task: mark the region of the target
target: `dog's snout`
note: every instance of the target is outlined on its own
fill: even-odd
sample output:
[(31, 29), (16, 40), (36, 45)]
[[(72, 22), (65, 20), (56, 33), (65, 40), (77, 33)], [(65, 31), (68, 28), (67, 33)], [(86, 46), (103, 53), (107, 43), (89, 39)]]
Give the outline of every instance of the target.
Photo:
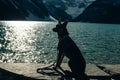
[(56, 26), (57, 27), (53, 28), (53, 32), (58, 32), (58, 27), (59, 29), (60, 25), (56, 25)]
[(53, 28), (53, 32), (57, 32), (57, 28)]

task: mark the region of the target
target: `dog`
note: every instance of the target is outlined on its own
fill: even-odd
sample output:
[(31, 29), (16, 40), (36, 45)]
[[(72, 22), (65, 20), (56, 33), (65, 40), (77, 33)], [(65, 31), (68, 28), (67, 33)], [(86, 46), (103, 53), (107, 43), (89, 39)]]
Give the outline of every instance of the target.
[(59, 53), (58, 54), (56, 63), (55, 68), (58, 69), (56, 68), (61, 68), (60, 66), (65, 55), (69, 60), (68, 65), (70, 68), (72, 72), (71, 73), (73, 77), (77, 80), (89, 80), (86, 74), (85, 73), (86, 63), (84, 57), (83, 57), (81, 52), (80, 50), (75, 43), (69, 36), (69, 34), (66, 27), (67, 27), (68, 21), (64, 21), (62, 24), (61, 21), (58, 21), (58, 23), (54, 29), (53, 27), (53, 32), (57, 32), (58, 36), (58, 41), (59, 39), (58, 46), (57, 48)]

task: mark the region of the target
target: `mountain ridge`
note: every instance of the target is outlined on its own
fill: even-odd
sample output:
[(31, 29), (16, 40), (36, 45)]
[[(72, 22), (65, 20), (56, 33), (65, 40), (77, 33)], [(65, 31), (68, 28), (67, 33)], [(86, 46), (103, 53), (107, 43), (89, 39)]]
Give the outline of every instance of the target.
[(91, 4), (91, 5), (87, 7), (85, 11), (83, 11), (83, 13), (79, 15), (76, 19), (76, 21), (88, 22), (97, 23), (116, 23), (114, 24), (119, 23), (120, 23), (120, 10), (119, 12), (120, 8), (120, 0), (96, 0), (96, 1)]
[[(42, 21), (40, 20), (45, 21), (52, 21), (53, 19), (52, 20), (51, 15), (54, 19), (58, 19), (61, 18), (63, 20), (67, 19), (71, 21), (73, 21), (76, 16), (78, 16), (82, 10), (78, 10), (85, 7), (84, 2), (84, 0), (69, 0), (71, 1), (63, 0), (58, 0), (60, 1), (53, 0), (49, 1), (51, 0), (0, 0), (0, 9), (1, 11), (0, 16), (0, 20), (31, 20)], [(69, 13), (72, 12), (72, 14)], [(82, 6), (79, 5), (84, 5)], [(75, 9), (73, 10), (70, 9)], [(74, 18), (73, 17), (74, 15)]]
[(34, 21), (50, 21), (57, 20), (61, 18), (63, 20), (68, 19), (70, 21), (79, 21), (84, 22), (101, 23), (120, 23), (120, 10), (119, 12), (120, 6), (120, 0), (68, 0), (49, 0), (0, 0), (0, 11), (1, 9), (0, 16), (0, 20), (17, 20)]

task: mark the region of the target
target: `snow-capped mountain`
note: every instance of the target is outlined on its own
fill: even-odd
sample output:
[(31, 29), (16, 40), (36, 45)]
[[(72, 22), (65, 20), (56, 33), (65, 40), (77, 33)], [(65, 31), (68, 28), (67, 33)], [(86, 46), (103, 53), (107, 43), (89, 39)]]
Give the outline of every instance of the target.
[(119, 12), (120, 6), (120, 0), (0, 0), (0, 20), (37, 20), (48, 21), (55, 20), (61, 18), (63, 20), (68, 19), (70, 21), (76, 21), (91, 22), (108, 23), (120, 23), (120, 10)]
[(74, 20), (74, 18), (81, 14), (85, 9), (85, 8), (93, 2), (96, 0), (0, 0), (0, 20), (49, 20), (58, 19), (60, 18), (64, 20), (65, 19)]
[(74, 19), (76, 17), (82, 13), (85, 9), (85, 8), (91, 4), (91, 3), (95, 1), (96, 0), (44, 0), (45, 5), (47, 6), (48, 10), (52, 12), (51, 9), (52, 11), (51, 6), (52, 4), (54, 7), (55, 8), (62, 10), (63, 12), (69, 15), (69, 16), (66, 17), (72, 16), (70, 18)]

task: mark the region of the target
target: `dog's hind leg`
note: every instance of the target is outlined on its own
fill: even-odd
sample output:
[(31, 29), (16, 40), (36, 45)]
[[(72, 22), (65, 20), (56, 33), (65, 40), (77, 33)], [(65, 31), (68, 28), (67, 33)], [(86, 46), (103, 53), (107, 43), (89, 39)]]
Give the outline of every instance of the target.
[(86, 65), (83, 63), (84, 64), (79, 63), (79, 64), (75, 62), (70, 60), (68, 64), (72, 72), (72, 74), (75, 79), (76, 80), (89, 80), (88, 76), (85, 74), (85, 69)]

